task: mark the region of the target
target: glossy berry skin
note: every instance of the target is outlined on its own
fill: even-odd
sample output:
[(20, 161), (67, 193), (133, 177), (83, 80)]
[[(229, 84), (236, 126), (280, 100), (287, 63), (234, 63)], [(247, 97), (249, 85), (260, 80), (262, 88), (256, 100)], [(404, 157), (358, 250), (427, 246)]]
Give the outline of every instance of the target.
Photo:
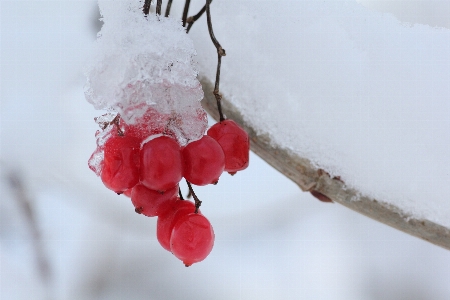
[(124, 196), (131, 198), (132, 193), (132, 189), (127, 189), (129, 190), (125, 190), (123, 193)]
[(141, 170), (140, 177), (141, 183), (150, 189), (162, 192), (172, 188), (178, 184), (182, 177), (182, 169), (181, 150), (179, 144), (172, 138), (165, 136), (161, 136), (151, 140), (144, 144), (141, 150)]
[(245, 169), (249, 164), (249, 154), (250, 146), (248, 134), (232, 120), (225, 120), (215, 124), (207, 131), (207, 135), (212, 137), (219, 143), (223, 150), (225, 155), (225, 166), (224, 170), (232, 174)]
[(107, 140), (104, 146), (104, 156), (103, 167), (101, 173), (101, 178), (106, 187), (118, 193), (121, 193), (135, 186), (139, 181), (139, 155), (140, 143), (138, 139), (130, 136), (113, 136)]
[(218, 142), (209, 136), (205, 135), (200, 139), (192, 142), (182, 149), (183, 167), (183, 177), (193, 184), (201, 186), (209, 184), (213, 184), (217, 182), (224, 169), (225, 163), (225, 156), (223, 151)]
[(202, 261), (208, 256), (212, 249), (214, 244), (214, 238), (215, 238), (213, 229), (207, 218), (200, 214), (192, 213), (181, 216), (177, 216), (175, 220), (175, 224), (173, 228), (170, 241), (172, 253), (183, 262), (187, 267), (194, 263)]
[(149, 217), (159, 216), (170, 208), (175, 202), (177, 198), (179, 186), (178, 185), (168, 190), (163, 193), (153, 190), (147, 188), (141, 184), (137, 184), (132, 190), (131, 200), (134, 206), (137, 213), (142, 214)]
[(165, 212), (158, 217), (157, 224), (157, 238), (162, 247), (170, 252), (170, 241), (172, 230), (175, 224), (175, 221), (179, 219), (182, 216), (191, 213), (195, 212), (195, 206), (193, 202), (186, 200), (180, 200), (179, 197), (172, 206)]

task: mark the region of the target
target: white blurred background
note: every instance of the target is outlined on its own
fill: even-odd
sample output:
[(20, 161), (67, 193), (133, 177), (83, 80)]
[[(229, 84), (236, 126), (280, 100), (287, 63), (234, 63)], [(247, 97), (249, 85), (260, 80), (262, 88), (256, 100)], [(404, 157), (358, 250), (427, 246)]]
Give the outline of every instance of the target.
[[(0, 299), (450, 299), (450, 252), (409, 236), (334, 204), (322, 204), (252, 154), (250, 168), (232, 177), (224, 174), (217, 186), (200, 187), (195, 190), (203, 202), (202, 210), (214, 227), (216, 239), (213, 251), (206, 260), (187, 268), (158, 244), (155, 234), (156, 220), (137, 215), (128, 198), (110, 192), (87, 166), (87, 160), (95, 147), (94, 133), (98, 129), (92, 118), (102, 113), (94, 110), (84, 99), (83, 88), (85, 79), (82, 71), (100, 25), (96, 1), (0, 1), (1, 69), (0, 146)], [(392, 13), (402, 22), (426, 24), (450, 28), (450, 1), (359, 1), (369, 8)], [(181, 11), (182, 5), (175, 0), (173, 13)], [(203, 19), (193, 26), (206, 26)]]

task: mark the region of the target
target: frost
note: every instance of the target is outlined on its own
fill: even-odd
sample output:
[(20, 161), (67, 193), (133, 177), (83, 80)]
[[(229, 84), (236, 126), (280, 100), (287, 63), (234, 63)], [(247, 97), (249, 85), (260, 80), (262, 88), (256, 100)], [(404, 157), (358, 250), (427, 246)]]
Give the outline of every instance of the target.
[(98, 176), (100, 177), (103, 166), (104, 152), (102, 148), (97, 148), (91, 156), (89, 160), (88, 161), (88, 165), (91, 170)]
[[(196, 54), (192, 41), (187, 35), (179, 20), (161, 17), (152, 14), (144, 17), (140, 1), (98, 1), (104, 24), (98, 35), (94, 62), (87, 71), (88, 80), (85, 89), (86, 99), (97, 109), (113, 111), (118, 113), (126, 124), (135, 125), (142, 121), (149, 108), (168, 118), (162, 117), (159, 124), (155, 124), (155, 120), (149, 126), (156, 126), (167, 128), (178, 140), (180, 144), (184, 144), (191, 140), (198, 139), (203, 135), (207, 125), (207, 119), (199, 116), (201, 108), (200, 101), (203, 97), (202, 87), (197, 79), (197, 72), (193, 58)], [(145, 123), (137, 126), (147, 126)]]

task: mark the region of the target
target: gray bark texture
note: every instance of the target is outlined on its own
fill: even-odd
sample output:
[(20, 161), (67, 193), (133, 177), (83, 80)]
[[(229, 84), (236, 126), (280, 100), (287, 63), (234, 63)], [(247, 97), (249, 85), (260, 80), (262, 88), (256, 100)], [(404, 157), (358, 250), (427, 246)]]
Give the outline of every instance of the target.
[[(384, 203), (381, 199), (372, 199), (361, 196), (356, 190), (347, 188), (339, 178), (332, 178), (325, 172), (313, 166), (309, 160), (301, 157), (281, 147), (273, 144), (268, 136), (256, 134), (256, 130), (244, 121), (242, 114), (223, 96), (222, 101), (222, 110), (226, 117), (233, 120), (246, 130), (249, 135), (252, 151), (277, 170), (293, 181), (305, 192), (309, 192), (323, 202), (334, 202), (340, 204), (375, 220), (444, 248), (450, 250), (450, 229), (428, 220), (419, 220), (411, 218), (398, 207)], [(205, 94), (202, 104), (204, 108), (215, 120), (219, 120), (215, 96), (213, 95), (214, 85), (208, 78), (203, 76), (199, 78)]]

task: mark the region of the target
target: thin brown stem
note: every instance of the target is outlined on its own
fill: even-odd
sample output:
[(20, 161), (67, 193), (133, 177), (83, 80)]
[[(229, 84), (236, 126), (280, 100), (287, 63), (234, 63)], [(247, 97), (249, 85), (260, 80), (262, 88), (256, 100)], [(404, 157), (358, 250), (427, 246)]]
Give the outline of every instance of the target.
[(112, 125), (116, 126), (118, 136), (124, 136), (124, 134), (120, 127), (120, 114), (117, 114), (115, 118), (110, 122), (110, 125)]
[(213, 93), (216, 99), (218, 109), (220, 117), (220, 121), (223, 121), (224, 119), (221, 106), (221, 100), (222, 96), (219, 92), (220, 75), (221, 63), (221, 58), (226, 55), (225, 48), (224, 50), (218, 41), (215, 37), (213, 31), (211, 18), (210, 7), (211, 0), (206, 0), (206, 9), (208, 29), (210, 36), (211, 39), (217, 50), (218, 56), (218, 61), (216, 75), (215, 85)]
[(187, 19), (186, 21), (188, 25), (186, 31), (186, 33), (189, 33), (190, 30), (195, 21), (196, 21), (205, 13), (206, 9), (206, 5), (204, 5), (200, 11), (195, 15), (188, 18)]
[(143, 11), (144, 15), (148, 15), (150, 10), (151, 0), (145, 0), (144, 6), (143, 7)]
[(179, 198), (182, 200), (184, 200), (184, 198), (181, 191), (181, 188), (179, 188)]
[(161, 15), (162, 4), (162, 0), (157, 0), (156, 13), (157, 15)]
[(201, 205), (202, 201), (198, 200), (200, 199), (198, 198), (193, 190), (193, 189), (189, 181), (186, 180), (186, 182), (193, 197), (195, 202), (195, 213), (198, 213), (198, 210)]
[(165, 17), (168, 17), (169, 16), (172, 3), (172, 0), (169, 0), (167, 4), (165, 13)]
[(186, 26), (186, 22), (189, 9), (190, 4), (190, 0), (186, 0), (185, 3), (185, 4), (182, 17), (182, 24), (184, 28)]

